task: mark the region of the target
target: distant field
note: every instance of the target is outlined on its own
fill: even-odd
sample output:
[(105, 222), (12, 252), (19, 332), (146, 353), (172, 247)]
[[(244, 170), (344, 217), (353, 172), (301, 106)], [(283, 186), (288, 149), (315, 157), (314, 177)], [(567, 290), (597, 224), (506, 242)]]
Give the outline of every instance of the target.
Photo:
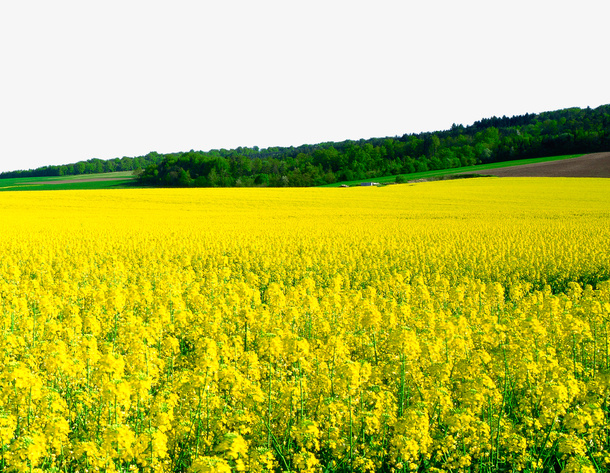
[[(610, 153), (596, 153), (587, 155), (568, 155), (501, 162), (455, 168), (404, 174), (400, 174), (406, 182), (425, 180), (434, 180), (445, 177), (464, 175), (491, 175), (501, 177), (610, 177)], [(120, 172), (66, 176), (0, 179), (0, 191), (49, 190), (105, 189), (114, 189), (140, 187), (130, 171)], [(381, 184), (390, 184), (396, 182), (396, 175), (382, 177), (340, 182), (319, 187), (337, 187), (341, 185), (359, 185), (363, 182), (377, 182)]]
[(0, 179), (0, 191), (44, 190), (89, 189), (124, 188), (133, 187), (135, 183), (135, 179), (131, 171), (123, 171), (119, 172), (65, 176), (21, 178)]
[[(448, 169), (420, 172), (405, 174), (401, 174), (407, 182), (423, 179), (429, 179), (458, 174), (478, 174), (488, 170), (534, 164), (554, 161), (558, 161), (575, 158), (582, 156), (580, 153), (576, 155), (569, 155), (539, 158), (509, 161), (469, 166)], [(369, 182), (373, 181), (382, 184), (386, 184), (395, 183), (397, 175), (359, 180), (338, 182), (333, 184), (326, 185), (320, 187), (337, 187), (341, 185), (359, 185), (363, 182)]]

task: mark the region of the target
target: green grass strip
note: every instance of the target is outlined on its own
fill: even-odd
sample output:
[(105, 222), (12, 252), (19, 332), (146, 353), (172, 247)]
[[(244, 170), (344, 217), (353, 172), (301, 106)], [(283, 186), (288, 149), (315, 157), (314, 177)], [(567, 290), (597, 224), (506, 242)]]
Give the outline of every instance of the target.
[[(522, 165), (576, 158), (577, 157), (584, 156), (581, 153), (576, 155), (568, 155), (507, 161), (468, 166), (447, 169), (401, 174), (399, 175), (404, 177), (406, 181), (434, 178), (456, 174), (465, 173), (479, 173), (486, 170), (516, 166)], [(343, 185), (359, 185), (364, 182), (375, 182), (383, 184), (395, 183), (397, 175), (388, 176), (350, 181), (345, 181), (324, 185), (319, 187), (337, 187)]]

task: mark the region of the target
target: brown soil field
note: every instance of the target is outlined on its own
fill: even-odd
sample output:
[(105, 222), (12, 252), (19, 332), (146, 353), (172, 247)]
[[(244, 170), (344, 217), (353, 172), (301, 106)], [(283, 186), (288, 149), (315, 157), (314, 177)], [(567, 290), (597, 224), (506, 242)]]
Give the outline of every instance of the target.
[(575, 158), (539, 163), (521, 165), (503, 168), (486, 170), (480, 174), (491, 175), (501, 177), (587, 177), (610, 178), (610, 152), (603, 152), (590, 154)]
[(94, 178), (86, 179), (88, 178), (80, 179), (67, 179), (63, 180), (43, 181), (30, 182), (26, 185), (41, 184), (49, 185), (60, 184), (65, 184), (76, 183), (89, 182), (112, 181), (126, 180), (131, 179), (128, 177), (110, 177), (106, 178)]

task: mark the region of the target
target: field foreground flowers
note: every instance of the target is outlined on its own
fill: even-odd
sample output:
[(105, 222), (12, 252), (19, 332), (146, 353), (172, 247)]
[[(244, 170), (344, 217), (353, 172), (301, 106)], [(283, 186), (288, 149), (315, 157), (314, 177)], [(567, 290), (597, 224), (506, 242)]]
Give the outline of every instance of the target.
[(75, 191), (0, 194), (0, 471), (95, 472), (99, 471), (228, 472), (232, 471), (383, 472), (607, 471), (610, 466), (610, 181), (599, 179), (476, 179), (374, 188), (326, 189), (238, 189)]

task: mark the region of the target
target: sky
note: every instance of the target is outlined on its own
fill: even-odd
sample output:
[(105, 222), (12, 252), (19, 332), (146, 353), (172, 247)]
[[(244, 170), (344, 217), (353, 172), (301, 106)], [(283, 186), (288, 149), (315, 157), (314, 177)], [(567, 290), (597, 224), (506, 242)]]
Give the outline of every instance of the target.
[(290, 146), (450, 129), (453, 123), (467, 125), (485, 117), (534, 113), (570, 107), (596, 107), (610, 102), (607, 74), (608, 45), (605, 0), (582, 0), (578, 2), (535, 0), (456, 1), (424, 0), (325, 0), (173, 1), (105, 0), (9, 0), (0, 2), (0, 172), (88, 160), (182, 151), (259, 146)]

